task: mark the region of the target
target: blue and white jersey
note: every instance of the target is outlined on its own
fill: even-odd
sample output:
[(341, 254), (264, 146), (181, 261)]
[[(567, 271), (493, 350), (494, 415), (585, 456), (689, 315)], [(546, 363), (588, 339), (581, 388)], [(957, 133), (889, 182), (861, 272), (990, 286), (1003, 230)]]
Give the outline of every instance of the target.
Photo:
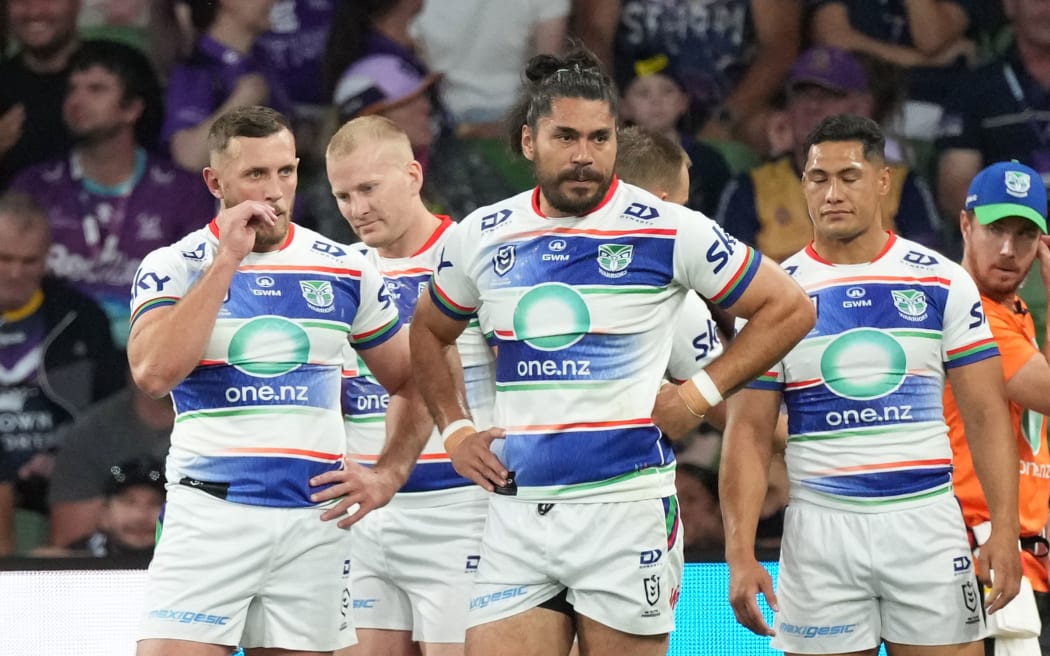
[[(369, 372), (364, 362), (348, 348), (348, 359), (343, 372), (342, 401), (349, 457), (369, 467), (376, 462), (385, 442), (385, 412), (390, 399), (388, 393)], [(389, 296), (397, 306), (402, 319), (407, 325), (414, 314), (419, 295), (425, 292), (445, 242), (458, 226), (447, 217), (442, 217), (442, 223), (419, 251), (406, 258), (384, 258), (373, 249), (362, 249), (365, 256), (384, 278)], [(445, 450), (439, 433), (435, 428), (408, 480), (392, 501), (394, 505), (411, 503), (415, 506), (441, 505), (485, 494), (484, 489), (456, 473)], [(478, 428), (490, 428), (494, 398), (494, 357), (479, 328), (477, 318), (473, 317), (457, 343), (464, 370), (468, 404)]]
[(693, 289), (722, 306), (733, 306), (759, 269), (760, 254), (724, 233), (714, 222), (686, 208), (663, 202), (639, 188), (616, 180), (598, 208), (583, 217), (551, 218), (540, 213), (537, 189), (472, 212), (448, 240), (431, 285), (432, 299), (451, 317), (462, 319), (481, 311), (483, 326), (491, 329), (497, 342), (495, 423), (508, 431), (501, 459), (515, 473), (519, 499), (603, 502), (665, 497), (674, 494), (674, 457), (669, 443), (650, 419), (655, 397), (668, 364), (677, 316), (688, 290)]
[(885, 249), (872, 263), (839, 266), (821, 259), (810, 246), (784, 261), (782, 265), (808, 293), (817, 310), (817, 325), (775, 368), (752, 383), (750, 388), (781, 391), (788, 411), (788, 444), (786, 454), (792, 499), (858, 512), (879, 512), (928, 503), (939, 495), (952, 493), (952, 456), (942, 404), (946, 370), (999, 355), (984, 315), (976, 285), (965, 270), (933, 250), (891, 234)]
[[(200, 363), (172, 392), (176, 415), (167, 466), (167, 479), (173, 483), (182, 481), (218, 493), (229, 501), (262, 506), (307, 507), (312, 505), (309, 478), (340, 467), (345, 445), (340, 408), (340, 377), (347, 340), (358, 350), (380, 345), (396, 333), (402, 323), (379, 274), (362, 255), (292, 223), (286, 243), (278, 251), (249, 254), (238, 267)], [(171, 245), (152, 252), (142, 262), (132, 287), (132, 323), (152, 309), (173, 305), (188, 292), (211, 265), (218, 248), (218, 231), (214, 222)]]

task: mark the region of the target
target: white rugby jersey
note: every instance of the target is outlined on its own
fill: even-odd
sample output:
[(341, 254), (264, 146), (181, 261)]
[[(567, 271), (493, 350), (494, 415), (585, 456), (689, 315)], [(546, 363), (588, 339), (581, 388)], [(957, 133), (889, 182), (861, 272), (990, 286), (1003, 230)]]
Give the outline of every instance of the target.
[[(340, 376), (347, 339), (359, 350), (380, 345), (396, 333), (401, 325), (396, 307), (388, 295), (380, 275), (361, 255), (314, 232), (292, 224), (286, 241), (278, 251), (248, 254), (237, 269), (200, 364), (171, 392), (176, 413), (167, 468), (167, 479), (204, 489), (230, 501), (262, 506), (311, 507), (309, 478), (339, 467), (346, 448), (340, 406)], [(173, 305), (186, 294), (211, 264), (219, 245), (215, 221), (168, 247), (154, 251), (143, 260), (132, 287), (132, 323), (153, 308)]]
[(781, 391), (788, 411), (788, 445), (786, 456), (793, 499), (859, 512), (878, 512), (926, 503), (930, 498), (952, 493), (952, 454), (944, 420), (942, 400), (946, 370), (999, 355), (984, 315), (976, 286), (967, 272), (941, 254), (891, 233), (885, 249), (871, 264), (837, 265), (823, 260), (810, 246), (784, 261), (782, 265), (807, 292), (818, 310), (816, 327), (775, 368), (751, 384), (751, 388)]
[(491, 327), (497, 343), (495, 423), (508, 431), (501, 459), (515, 474), (518, 498), (529, 500), (573, 500), (601, 502), (665, 497), (674, 493), (674, 458), (669, 442), (650, 421), (654, 400), (668, 364), (676, 317), (689, 288), (725, 307), (733, 305), (753, 278), (761, 257), (756, 251), (730, 237), (706, 217), (680, 206), (665, 203), (641, 189), (616, 180), (602, 203), (585, 217), (549, 218), (540, 213), (537, 189), (473, 212), (448, 239), (431, 285), (432, 298), (445, 313), (460, 320), (482, 309), (484, 326)]
[[(347, 349), (349, 357), (343, 372), (342, 401), (349, 457), (369, 466), (375, 463), (385, 442), (385, 411), (389, 401), (389, 394), (371, 375), (363, 361), (352, 350)], [(442, 222), (425, 244), (415, 253), (405, 258), (384, 258), (371, 248), (361, 250), (384, 278), (389, 295), (397, 306), (403, 322), (407, 325), (413, 316), (419, 295), (426, 290), (443, 245), (457, 225), (447, 217), (442, 217)], [(434, 430), (401, 493), (413, 493), (412, 499), (399, 494), (392, 503), (445, 504), (464, 496), (482, 496), (485, 490), (455, 472), (445, 451), (439, 432)], [(477, 318), (473, 317), (457, 343), (464, 370), (468, 403), (477, 426), (483, 428), (491, 427), (491, 407), (494, 400), (494, 384), (493, 355), (480, 330)]]

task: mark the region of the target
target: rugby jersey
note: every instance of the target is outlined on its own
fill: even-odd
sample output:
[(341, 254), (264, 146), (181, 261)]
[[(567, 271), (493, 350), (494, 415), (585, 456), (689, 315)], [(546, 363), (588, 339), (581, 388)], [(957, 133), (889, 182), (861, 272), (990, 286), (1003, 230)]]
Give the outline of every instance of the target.
[(436, 305), (450, 316), (461, 320), (480, 311), (497, 342), (495, 423), (508, 431), (501, 459), (515, 475), (519, 500), (604, 502), (662, 497), (674, 494), (674, 457), (670, 445), (650, 418), (658, 388), (668, 364), (676, 317), (690, 288), (724, 307), (732, 306), (752, 281), (761, 256), (699, 213), (660, 200), (641, 189), (614, 179), (606, 196), (595, 210), (582, 217), (553, 218), (543, 215), (538, 204), (538, 188), (473, 212), (447, 241), (429, 290)]
[(870, 263), (839, 265), (823, 260), (810, 245), (785, 261), (782, 265), (807, 292), (818, 311), (816, 326), (776, 367), (750, 384), (750, 388), (782, 391), (788, 414), (788, 439), (786, 455), (792, 499), (859, 512), (878, 512), (927, 503), (940, 495), (952, 493), (952, 455), (941, 402), (947, 370), (998, 355), (974, 282), (962, 268), (939, 253), (890, 233), (885, 249)]
[[(358, 350), (378, 346), (396, 333), (402, 323), (378, 272), (359, 253), (293, 223), (280, 250), (246, 255), (235, 274), (200, 363), (171, 393), (176, 414), (167, 466), (167, 479), (215, 491), (230, 501), (261, 506), (312, 507), (309, 495), (320, 490), (309, 486), (309, 478), (339, 467), (346, 447), (340, 408), (340, 377), (347, 340)], [(139, 268), (132, 290), (132, 322), (155, 308), (175, 305), (195, 284), (211, 264), (218, 248), (218, 229), (214, 221), (172, 245), (149, 253)]]
[[(349, 456), (364, 465), (374, 465), (385, 441), (385, 412), (390, 396), (370, 373), (365, 364), (352, 350), (347, 349), (349, 357), (344, 368), (342, 402)], [(446, 216), (433, 234), (417, 252), (406, 258), (384, 258), (374, 249), (366, 248), (362, 251), (384, 278), (389, 296), (397, 306), (403, 322), (410, 323), (420, 294), (425, 292), (445, 241), (457, 226)], [(483, 496), (484, 490), (454, 471), (439, 434), (435, 428), (410, 475), (392, 504), (439, 505), (454, 502), (461, 498)], [(491, 406), (494, 401), (493, 355), (480, 330), (477, 318), (472, 316), (467, 328), (456, 342), (463, 365), (468, 404), (476, 424), (480, 429), (492, 426)]]

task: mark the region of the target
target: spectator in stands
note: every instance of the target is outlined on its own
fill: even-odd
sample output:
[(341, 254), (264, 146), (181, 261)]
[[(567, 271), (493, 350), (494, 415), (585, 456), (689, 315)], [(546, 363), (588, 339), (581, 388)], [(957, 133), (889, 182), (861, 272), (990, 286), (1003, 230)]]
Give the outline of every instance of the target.
[(525, 61), (534, 54), (559, 54), (565, 50), (570, 0), (457, 0), (457, 2), (425, 2), (412, 27), (422, 57), (430, 69), (442, 75), (439, 90), (443, 106), (447, 109), (461, 136), (502, 137), (501, 122), (521, 90), (520, 71)]
[(78, 30), (82, 38), (92, 40), (97, 39), (115, 41), (128, 44), (146, 53), (150, 50), (150, 17), (153, 0), (80, 0), (81, 8), (78, 19)]
[(48, 2), (33, 0), (6, 0), (6, 19), (11, 35), (21, 48), (13, 57), (0, 63), (0, 149), (0, 190), (5, 189), (18, 171), (32, 164), (62, 152), (72, 142), (61, 120), (62, 99), (65, 93), (70, 60), (79, 45), (76, 26), (80, 0), (52, 0)]
[(718, 472), (694, 464), (678, 461), (676, 468), (675, 486), (680, 508), (684, 535), (684, 550), (689, 551), (708, 550), (721, 552), (725, 543), (725, 538), (718, 496)]
[[(812, 225), (801, 186), (801, 174), (806, 154), (804, 140), (811, 130), (825, 118), (837, 114), (871, 115), (871, 101), (867, 77), (860, 63), (850, 54), (834, 48), (816, 47), (802, 53), (792, 68), (787, 83), (787, 111), (793, 145), (792, 152), (766, 163), (735, 179), (725, 189), (716, 216), (717, 221), (735, 236), (755, 246), (765, 254), (779, 261), (803, 248), (812, 238)], [(891, 185), (889, 194), (882, 200), (884, 226), (908, 238), (935, 248), (941, 245), (941, 224), (927, 185), (915, 172), (902, 165), (890, 165)]]
[[(1014, 43), (1004, 55), (971, 73), (948, 98), (940, 137), (936, 144), (939, 155), (937, 170), (937, 197), (942, 216), (955, 217), (964, 205), (969, 183), (987, 163), (1015, 159), (1030, 166), (1040, 174), (1044, 185), (1050, 185), (1050, 38), (1050, 5), (1040, 0), (1009, 0), (1003, 4), (1013, 28)], [(1032, 313), (1038, 336), (1046, 324), (1047, 300), (1041, 277), (1033, 271), (1019, 291)], [(960, 237), (957, 230), (951, 235), (956, 242)]]
[(113, 42), (87, 41), (73, 60), (68, 91), (64, 103), (64, 124), (76, 140), (70, 153), (30, 168), (17, 177), (12, 187), (30, 194), (46, 210), (52, 225), (52, 247), (48, 262), (50, 271), (95, 299), (107, 311), (115, 340), (122, 346), (127, 337), (131, 283), (141, 258), (151, 251), (204, 224), (215, 215), (215, 202), (195, 177), (177, 168), (172, 162), (147, 150), (155, 142), (160, 120), (160, 93), (156, 77), (146, 56), (130, 46)]
[(618, 77), (646, 53), (666, 52), (682, 77), (691, 100), (695, 126), (702, 127), (701, 137), (722, 141), (732, 139), (743, 141), (757, 153), (765, 153), (765, 122), (770, 100), (779, 89), (799, 50), (802, 0), (725, 0), (715, 3), (700, 3), (689, 0), (667, 0), (660, 2), (645, 0), (575, 0), (573, 30), (591, 50), (595, 51)]
[(329, 32), (334, 15), (337, 0), (277, 0), (270, 13), (270, 29), (257, 38), (257, 47), (266, 53), (267, 58), (280, 78), (293, 106), (293, 116), (298, 118), (308, 114), (312, 116), (322, 106), (327, 104), (328, 98), (325, 94), (320, 73)]
[(972, 3), (968, 0), (925, 0), (917, 2), (872, 2), (868, 0), (810, 0), (813, 7), (809, 28), (814, 44), (836, 47), (856, 54), (870, 57), (891, 67), (902, 69), (906, 97), (897, 127), (898, 133), (906, 137), (933, 141), (946, 97), (968, 72), (968, 66), (976, 58), (975, 43), (970, 39)]
[(146, 457), (163, 458), (168, 450), (175, 415), (169, 397), (154, 399), (130, 384), (127, 388), (91, 407), (76, 421), (66, 426), (61, 434), (62, 447), (55, 459), (53, 481), (50, 491), (51, 517), (51, 545), (65, 546), (95, 531), (100, 525), (104, 504), (104, 477), (112, 463)]
[(249, 105), (266, 105), (282, 112), (289, 112), (290, 102), (281, 80), (269, 64), (256, 41), (270, 29), (270, 12), (276, 0), (249, 2), (242, 0), (189, 0), (194, 25), (201, 34), (190, 57), (176, 66), (171, 74), (167, 91), (167, 113), (161, 137), (170, 144), (171, 154), (175, 162), (184, 169), (197, 173), (208, 164), (207, 135), (214, 118), (234, 108)]
[(44, 277), (50, 238), (47, 214), (30, 197), (12, 190), (0, 196), (0, 371), (4, 372), (0, 382), (0, 493), (0, 554), (13, 550), (13, 520), (16, 507), (47, 513), (47, 485), (56, 448), (55, 429), (77, 416), (88, 405), (115, 392), (126, 382), (118, 354), (112, 343), (105, 315), (90, 299), (58, 282)]
[(65, 549), (50, 547), (36, 551), (34, 555), (53, 555), (108, 557), (152, 556), (158, 533), (158, 523), (166, 494), (162, 459), (154, 458), (130, 459), (108, 467), (98, 484), (104, 491), (97, 529), (89, 535), (70, 544)]
[(528, 187), (530, 182), (518, 178), (508, 170), (511, 155), (503, 149), (491, 154), (472, 150), (466, 142), (448, 129), (430, 95), (438, 75), (423, 73), (406, 59), (390, 53), (368, 54), (348, 68), (338, 83), (335, 93), (335, 101), (343, 121), (370, 114), (382, 115), (397, 124), (408, 136), (416, 160), (424, 167), (425, 175), (422, 195), (427, 206), (432, 212), (449, 215), (458, 220), (481, 205), (487, 204)]
[(689, 100), (682, 82), (667, 55), (661, 53), (637, 61), (617, 82), (622, 97), (621, 114), (624, 121), (661, 134), (681, 144), (691, 163), (688, 200), (683, 204), (713, 217), (722, 191), (730, 178), (730, 170), (721, 154), (713, 147), (696, 139), (685, 127), (688, 120)]

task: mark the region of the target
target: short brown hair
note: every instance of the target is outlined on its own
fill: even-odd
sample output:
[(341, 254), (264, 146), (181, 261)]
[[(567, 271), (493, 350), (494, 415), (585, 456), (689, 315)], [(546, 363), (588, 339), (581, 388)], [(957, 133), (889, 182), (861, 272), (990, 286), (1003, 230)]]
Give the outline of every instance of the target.
[(667, 189), (677, 185), (682, 166), (691, 164), (689, 157), (680, 144), (662, 134), (635, 126), (622, 129), (618, 137), (618, 145), (615, 169), (618, 176), (624, 181), (651, 191), (655, 189)]
[(285, 130), (291, 131), (290, 121), (284, 115), (268, 107), (255, 105), (239, 107), (224, 114), (214, 121), (209, 131), (208, 138), (209, 153), (213, 155), (226, 149), (231, 139), (237, 137), (264, 138)]

